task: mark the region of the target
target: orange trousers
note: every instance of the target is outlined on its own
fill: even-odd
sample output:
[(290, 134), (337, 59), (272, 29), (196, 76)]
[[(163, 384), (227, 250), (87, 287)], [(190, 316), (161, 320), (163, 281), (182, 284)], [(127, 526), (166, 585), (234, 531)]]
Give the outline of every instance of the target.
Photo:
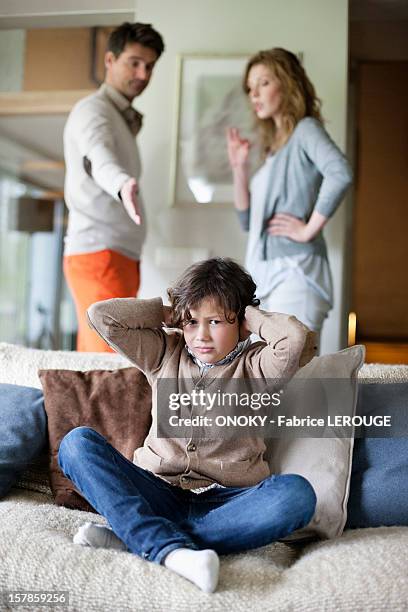
[(65, 278), (72, 295), (75, 305), (78, 323), (77, 350), (83, 352), (114, 352), (88, 324), (86, 314), (88, 307), (95, 302), (112, 298), (129, 297), (136, 297), (140, 284), (140, 263), (112, 250), (103, 250), (97, 252), (65, 256), (63, 263), (63, 269)]

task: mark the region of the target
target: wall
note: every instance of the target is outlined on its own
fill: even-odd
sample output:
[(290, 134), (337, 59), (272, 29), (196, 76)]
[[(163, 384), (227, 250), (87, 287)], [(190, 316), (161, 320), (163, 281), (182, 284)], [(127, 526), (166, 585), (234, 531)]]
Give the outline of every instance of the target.
[[(158, 246), (210, 247), (212, 254), (227, 255), (243, 260), (245, 249), (245, 236), (240, 230), (233, 210), (169, 208), (170, 194), (170, 171), (173, 139), (175, 135), (176, 59), (179, 53), (227, 54), (251, 53), (261, 48), (280, 46), (303, 52), (305, 65), (323, 103), (323, 110), (329, 132), (344, 151), (345, 145), (346, 120), (348, 0), (261, 0), (221, 0), (137, 0), (136, 17), (139, 21), (151, 23), (165, 36), (166, 51), (157, 65), (151, 85), (137, 102), (137, 106), (146, 115), (140, 141), (144, 165), (143, 189), (148, 211), (149, 233), (143, 261), (143, 277), (141, 295), (161, 294), (178, 273), (179, 269), (159, 267), (154, 264)], [(326, 230), (335, 288), (335, 307), (325, 325), (322, 341), (322, 352), (331, 352), (343, 345), (345, 314), (343, 310), (343, 287), (345, 271), (343, 258), (346, 236), (346, 206), (342, 205)]]
[(0, 32), (0, 88), (1, 92), (18, 91), (22, 89), (24, 66), (25, 30), (4, 30)]

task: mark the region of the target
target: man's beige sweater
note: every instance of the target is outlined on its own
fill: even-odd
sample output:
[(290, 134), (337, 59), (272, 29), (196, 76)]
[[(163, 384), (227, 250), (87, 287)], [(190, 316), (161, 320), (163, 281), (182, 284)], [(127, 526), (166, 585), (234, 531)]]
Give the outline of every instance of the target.
[(143, 446), (135, 451), (134, 460), (135, 464), (184, 489), (194, 489), (207, 486), (215, 482), (225, 486), (252, 486), (271, 474), (268, 465), (264, 459), (265, 445), (263, 439), (257, 436), (231, 439), (187, 438), (158, 438), (156, 434), (158, 425), (157, 384), (160, 379), (173, 380), (172, 392), (189, 393), (194, 389), (204, 389), (216, 379), (290, 379), (301, 365), (305, 365), (315, 354), (315, 334), (292, 316), (276, 313), (269, 313), (250, 306), (246, 308), (245, 315), (249, 329), (263, 340), (252, 344), (229, 363), (211, 368), (203, 375), (188, 353), (182, 332), (163, 330), (163, 304), (160, 298), (145, 300), (133, 298), (115, 299), (94, 303), (88, 310), (88, 318), (91, 326), (116, 350), (127, 358), (145, 374), (153, 389), (152, 426)]
[[(69, 212), (68, 224), (64, 250), (65, 255), (76, 255), (110, 249), (139, 261), (146, 232), (146, 216), (144, 212), (142, 192), (140, 186), (141, 162), (135, 137), (129, 128), (125, 115), (130, 109), (130, 102), (119, 91), (104, 83), (97, 91), (79, 101), (71, 111), (64, 130), (64, 153), (66, 165), (64, 196)], [(127, 212), (119, 197), (119, 193), (125, 182), (134, 177), (138, 182), (138, 203), (142, 216), (142, 225), (136, 225)]]

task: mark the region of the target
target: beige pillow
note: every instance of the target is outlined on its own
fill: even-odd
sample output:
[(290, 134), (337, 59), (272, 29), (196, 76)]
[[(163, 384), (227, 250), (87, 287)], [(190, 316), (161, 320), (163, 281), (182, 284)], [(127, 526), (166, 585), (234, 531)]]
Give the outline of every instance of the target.
[[(268, 439), (268, 459), (272, 473), (295, 473), (304, 476), (312, 484), (317, 496), (317, 505), (314, 517), (307, 527), (292, 534), (286, 539), (292, 541), (314, 536), (325, 538), (332, 538), (342, 534), (347, 518), (347, 504), (349, 492), (353, 447), (353, 437), (323, 437), (319, 438), (301, 437), (297, 438)], [(322, 387), (326, 386), (323, 380), (341, 379), (341, 387), (347, 400), (342, 406), (342, 414), (354, 417), (357, 400), (357, 377), (364, 360), (365, 350), (361, 344), (332, 354), (316, 357), (309, 363), (298, 371), (293, 380), (297, 382), (302, 380), (321, 381)], [(305, 408), (300, 397), (294, 412), (301, 415)]]

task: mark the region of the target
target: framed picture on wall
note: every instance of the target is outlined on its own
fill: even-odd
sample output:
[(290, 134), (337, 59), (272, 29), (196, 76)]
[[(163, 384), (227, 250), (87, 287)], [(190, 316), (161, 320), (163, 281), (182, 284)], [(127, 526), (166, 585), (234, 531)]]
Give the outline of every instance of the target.
[(233, 203), (232, 176), (227, 154), (226, 131), (228, 127), (238, 127), (243, 137), (253, 139), (252, 128), (253, 120), (247, 97), (242, 90), (242, 78), (249, 55), (235, 56), (205, 56), (183, 55), (178, 58), (177, 116), (172, 163), (172, 204), (179, 206), (218, 206)]

